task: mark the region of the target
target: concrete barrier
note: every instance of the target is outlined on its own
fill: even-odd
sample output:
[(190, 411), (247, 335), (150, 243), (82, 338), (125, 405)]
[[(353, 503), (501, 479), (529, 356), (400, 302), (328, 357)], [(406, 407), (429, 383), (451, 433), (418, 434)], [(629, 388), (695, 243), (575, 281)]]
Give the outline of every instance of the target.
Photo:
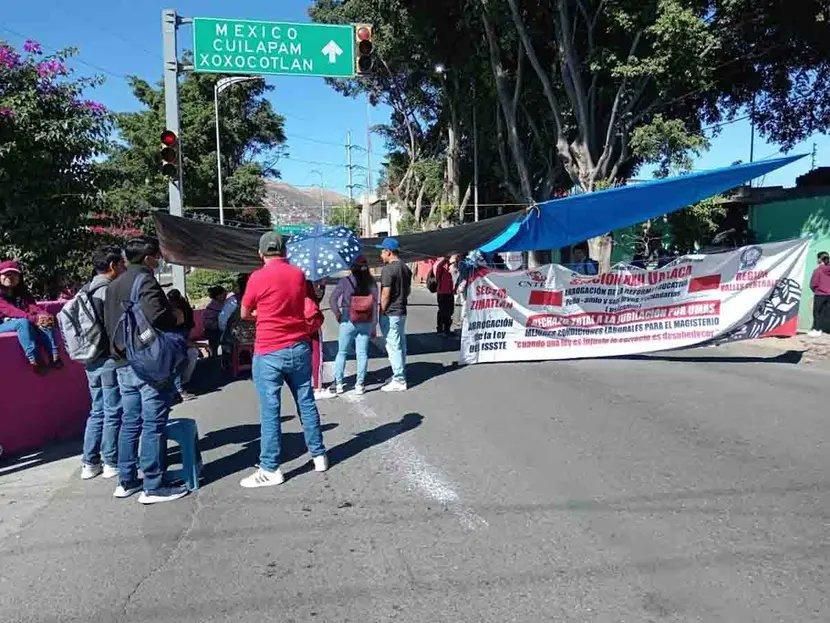
[[(65, 368), (58, 370), (51, 370), (42, 377), (32, 372), (15, 334), (0, 334), (0, 442), (7, 456), (37, 449), (51, 442), (72, 438), (82, 434), (89, 411), (90, 403), (86, 376), (83, 366), (69, 359), (60, 345)], [(63, 307), (64, 300), (38, 303), (53, 315)], [(199, 338), (202, 334), (201, 310), (196, 310), (194, 319), (197, 323), (192, 335)]]

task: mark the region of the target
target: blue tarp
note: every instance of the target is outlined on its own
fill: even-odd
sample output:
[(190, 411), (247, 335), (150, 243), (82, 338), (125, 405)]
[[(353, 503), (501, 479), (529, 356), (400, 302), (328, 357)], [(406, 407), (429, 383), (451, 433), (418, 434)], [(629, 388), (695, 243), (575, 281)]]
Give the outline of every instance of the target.
[(538, 204), (537, 209), (530, 210), (524, 219), (507, 227), (503, 232), (481, 247), (482, 252), (521, 251), (562, 248), (604, 234), (615, 229), (632, 225), (676, 211), (704, 199), (738, 186), (748, 181), (791, 163), (805, 155), (797, 155), (688, 174), (553, 200)]

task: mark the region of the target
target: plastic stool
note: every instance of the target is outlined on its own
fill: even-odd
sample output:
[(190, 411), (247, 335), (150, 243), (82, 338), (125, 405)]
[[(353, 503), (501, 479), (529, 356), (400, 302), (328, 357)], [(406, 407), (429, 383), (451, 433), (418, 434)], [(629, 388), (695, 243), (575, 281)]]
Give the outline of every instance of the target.
[[(253, 353), (253, 344), (248, 344), (236, 343), (233, 348), (231, 356), (231, 368), (233, 377), (238, 377), (242, 371), (248, 371), (252, 369)], [(240, 363), (240, 355), (245, 352), (248, 356), (248, 363)]]
[(201, 455), (198, 446), (198, 430), (195, 420), (188, 418), (175, 418), (169, 420), (166, 426), (167, 439), (174, 441), (179, 444), (182, 460), (182, 470), (168, 470), (169, 477), (184, 479), (189, 490), (194, 491), (199, 489), (199, 477), (202, 465)]

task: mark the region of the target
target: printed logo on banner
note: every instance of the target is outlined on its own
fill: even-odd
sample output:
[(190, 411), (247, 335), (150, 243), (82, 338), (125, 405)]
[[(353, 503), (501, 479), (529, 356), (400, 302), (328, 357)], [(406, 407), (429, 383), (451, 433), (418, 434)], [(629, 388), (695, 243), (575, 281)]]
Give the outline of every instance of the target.
[(763, 251), (761, 247), (757, 246), (747, 247), (741, 254), (739, 270), (742, 271), (754, 269), (757, 264), (763, 255)]
[(520, 287), (529, 288), (544, 288), (546, 284), (547, 280), (545, 276), (541, 271), (534, 270), (532, 271), (526, 271), (525, 274), (528, 279), (519, 281), (517, 285)]

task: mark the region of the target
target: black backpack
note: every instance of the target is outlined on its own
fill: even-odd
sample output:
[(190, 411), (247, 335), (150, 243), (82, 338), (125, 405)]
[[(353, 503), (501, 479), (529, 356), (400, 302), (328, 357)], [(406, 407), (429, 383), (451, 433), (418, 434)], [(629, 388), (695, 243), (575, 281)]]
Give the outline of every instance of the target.
[(432, 293), (436, 293), (438, 288), (438, 283), (437, 279), (435, 275), (434, 268), (431, 268), (426, 280), (426, 286), (428, 290)]

